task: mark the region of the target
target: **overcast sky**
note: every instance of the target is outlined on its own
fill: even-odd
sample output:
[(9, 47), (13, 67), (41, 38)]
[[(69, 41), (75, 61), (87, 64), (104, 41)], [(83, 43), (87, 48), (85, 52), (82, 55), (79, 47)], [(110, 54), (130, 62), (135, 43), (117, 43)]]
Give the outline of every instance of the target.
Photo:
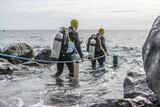
[(76, 18), (79, 20), (80, 24), (79, 28), (82, 29), (96, 29), (100, 27), (103, 27), (107, 29), (150, 29), (152, 23), (155, 18), (159, 15), (160, 15), (160, 0), (0, 0), (0, 29), (57, 29), (61, 26), (68, 26), (70, 21), (72, 18)]

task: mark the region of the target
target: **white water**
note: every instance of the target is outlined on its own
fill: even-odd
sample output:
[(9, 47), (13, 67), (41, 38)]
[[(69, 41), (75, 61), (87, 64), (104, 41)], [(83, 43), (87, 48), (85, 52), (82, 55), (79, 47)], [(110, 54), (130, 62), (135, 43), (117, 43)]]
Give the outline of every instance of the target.
[[(52, 67), (48, 66), (40, 67), (30, 67), (19, 65), (17, 65), (18, 70), (14, 72), (12, 76), (1, 76), (0, 83), (0, 107), (62, 107), (66, 106), (79, 107), (85, 107), (90, 105), (94, 103), (98, 103), (103, 102), (107, 99), (116, 98), (123, 98), (123, 81), (126, 76), (127, 72), (133, 71), (138, 72), (144, 72), (143, 70), (141, 54), (141, 49), (147, 35), (148, 31), (107, 31), (106, 39), (106, 43), (108, 50), (111, 55), (119, 55), (119, 69), (113, 70), (115, 69), (110, 68), (112, 65), (112, 57), (108, 56), (107, 61), (105, 65), (106, 72), (99, 72), (93, 73), (90, 69), (90, 62), (85, 62), (81, 63), (80, 68), (80, 87), (72, 87), (68, 85), (69, 83), (66, 77), (68, 74), (68, 69), (65, 68), (62, 77), (64, 79), (64, 83), (60, 85), (57, 84), (55, 79), (51, 77), (56, 71), (56, 67), (54, 64)], [(50, 48), (52, 45), (53, 36), (55, 35), (56, 31), (8, 31), (4, 32), (0, 31), (0, 37), (1, 35), (0, 43), (0, 47), (3, 47), (11, 43), (15, 43), (24, 42), (30, 44), (35, 49), (35, 54), (40, 50), (46, 48)], [(80, 31), (80, 39), (84, 41), (88, 38), (90, 33), (94, 33), (97, 31)], [(85, 45), (83, 42), (82, 47), (84, 54), (87, 54), (85, 50)]]

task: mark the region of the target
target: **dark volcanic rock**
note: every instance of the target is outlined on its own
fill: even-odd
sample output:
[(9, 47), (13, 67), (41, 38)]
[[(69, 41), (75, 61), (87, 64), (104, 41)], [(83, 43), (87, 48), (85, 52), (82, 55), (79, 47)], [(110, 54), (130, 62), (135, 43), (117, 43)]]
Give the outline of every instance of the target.
[(160, 103), (160, 15), (154, 22), (147, 38), (145, 43), (143, 47), (143, 52), (142, 52), (144, 67), (146, 74), (147, 83), (149, 87), (149, 88), (153, 90), (157, 96)]
[(1, 58), (0, 57), (0, 62), (10, 63), (9, 62), (9, 61), (5, 59)]
[[(36, 56), (35, 59), (38, 60), (44, 60), (49, 61), (50, 60), (51, 50), (52, 49), (45, 49), (41, 50)], [(37, 61), (40, 63), (45, 63), (43, 62)]]
[(140, 96), (135, 97), (137, 98), (131, 99), (130, 98), (130, 102), (131, 102), (133, 107), (155, 107), (154, 104), (144, 97)]
[(0, 59), (0, 75), (7, 74), (12, 74), (14, 70), (15, 70), (14, 65), (13, 65), (6, 60), (1, 58)]
[(143, 97), (139, 96), (133, 99), (110, 99), (106, 100), (106, 102), (105, 103), (97, 104), (92, 105), (91, 107), (154, 107), (154, 105), (147, 99)]
[[(12, 55), (22, 57), (28, 58), (32, 58), (33, 56), (33, 51), (32, 47), (25, 43), (18, 43), (16, 44), (12, 44), (4, 48), (3, 51), (4, 54)], [(4, 57), (2, 58), (8, 59), (11, 63), (15, 63), (13, 64), (24, 62), (28, 60), (17, 59), (13, 58)]]
[(132, 99), (138, 96), (142, 96), (148, 99), (152, 102), (155, 102), (156, 101), (156, 97), (152, 90), (148, 88), (146, 81), (146, 75), (144, 74), (142, 74), (134, 72), (131, 72), (127, 74), (127, 76), (124, 81), (124, 98), (130, 98)]
[(91, 107), (132, 107), (132, 106), (131, 102), (125, 99), (108, 99), (105, 103), (97, 104), (92, 105)]

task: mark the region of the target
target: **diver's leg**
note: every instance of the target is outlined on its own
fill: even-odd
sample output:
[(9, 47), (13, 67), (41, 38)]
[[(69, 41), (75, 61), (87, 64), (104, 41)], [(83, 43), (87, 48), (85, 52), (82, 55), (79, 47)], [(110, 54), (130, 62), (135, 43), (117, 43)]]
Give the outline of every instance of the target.
[(101, 52), (99, 53), (99, 57), (101, 57), (101, 58), (98, 59), (98, 60), (100, 67), (103, 67), (104, 65), (105, 60), (105, 56), (103, 57), (100, 56), (106, 55), (103, 53), (105, 52)]
[(74, 63), (73, 62), (71, 63), (66, 63), (67, 66), (69, 70), (69, 77), (74, 77)]
[(91, 62), (92, 64), (92, 68), (95, 69), (96, 67), (96, 60), (92, 60)]
[(57, 63), (57, 71), (55, 75), (55, 77), (57, 77), (61, 75), (63, 71), (64, 67), (64, 63)]

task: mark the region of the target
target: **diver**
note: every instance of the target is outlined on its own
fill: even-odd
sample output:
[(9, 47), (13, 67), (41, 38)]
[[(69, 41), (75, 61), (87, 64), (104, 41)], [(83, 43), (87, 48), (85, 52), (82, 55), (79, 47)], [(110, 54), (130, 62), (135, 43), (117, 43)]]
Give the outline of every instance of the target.
[[(80, 41), (79, 36), (77, 31), (78, 25), (79, 27), (79, 23), (76, 19), (72, 19), (70, 23), (71, 26), (68, 28), (62, 30), (61, 32), (63, 33), (63, 37), (60, 51), (58, 59), (58, 61), (72, 61), (74, 60), (73, 55), (77, 53), (78, 53), (83, 63), (83, 55), (81, 49)], [(73, 78), (74, 76), (74, 62), (68, 62), (66, 63), (65, 63), (67, 66), (70, 72), (69, 73), (69, 78)], [(52, 76), (55, 77), (59, 77), (62, 73), (64, 68), (64, 63), (57, 63), (57, 72)], [(59, 39), (58, 41), (60, 41)]]
[[(96, 60), (98, 60), (99, 65), (100, 67), (104, 67), (105, 57), (105, 55), (109, 55), (106, 48), (104, 35), (105, 31), (103, 28), (101, 28), (99, 29), (97, 34), (92, 34), (91, 37), (89, 37), (87, 44), (87, 52), (90, 52), (88, 53), (92, 56), (91, 57), (89, 56), (90, 59), (93, 59), (95, 60), (91, 60), (92, 68), (93, 69), (97, 68), (96, 67)], [(99, 57), (101, 58), (95, 59), (93, 58), (96, 58)]]

